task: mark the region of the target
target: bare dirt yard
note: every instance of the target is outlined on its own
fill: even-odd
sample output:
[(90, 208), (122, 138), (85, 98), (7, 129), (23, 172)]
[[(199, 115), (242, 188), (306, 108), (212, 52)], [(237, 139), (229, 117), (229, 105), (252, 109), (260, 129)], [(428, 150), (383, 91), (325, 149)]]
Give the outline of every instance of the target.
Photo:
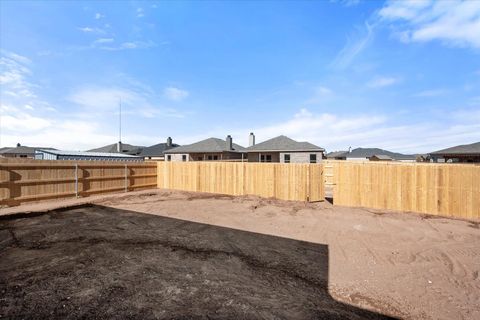
[(415, 319), (480, 319), (480, 223), (402, 213), (370, 211), (365, 209), (332, 206), (329, 202), (313, 203), (290, 202), (247, 197), (236, 197), (160, 190), (41, 203), (0, 210), (0, 318), (75, 318), (216, 319), (383, 319), (389, 317)]

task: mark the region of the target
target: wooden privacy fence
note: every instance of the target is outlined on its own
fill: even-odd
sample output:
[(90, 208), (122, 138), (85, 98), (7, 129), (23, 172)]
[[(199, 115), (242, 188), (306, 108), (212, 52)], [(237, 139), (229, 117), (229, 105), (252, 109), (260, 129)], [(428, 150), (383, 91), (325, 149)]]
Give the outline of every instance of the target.
[(414, 212), (471, 219), (480, 219), (480, 166), (467, 164), (382, 163), (338, 161), (328, 161), (328, 165), (333, 167), (331, 180), (333, 184), (333, 197), (335, 205), (356, 206)]
[(162, 188), (234, 195), (255, 195), (263, 197), (271, 197), (284, 200), (311, 201), (324, 201), (323, 172), (323, 166), (319, 164), (296, 164), (262, 163), (190, 162), (158, 162), (158, 186)]
[(133, 163), (78, 161), (49, 161), (32, 160), (28, 161), (0, 161), (0, 205), (15, 205), (23, 202), (77, 196), (87, 196), (91, 194), (136, 190), (142, 188), (157, 188), (157, 163)]

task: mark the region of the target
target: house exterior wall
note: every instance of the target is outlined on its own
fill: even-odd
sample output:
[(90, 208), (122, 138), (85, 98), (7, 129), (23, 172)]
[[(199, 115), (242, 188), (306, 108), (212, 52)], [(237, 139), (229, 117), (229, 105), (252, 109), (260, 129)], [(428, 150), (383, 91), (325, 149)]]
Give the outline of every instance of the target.
[(280, 152), (249, 152), (248, 155), (248, 162), (260, 162), (260, 155), (270, 155), (272, 160), (270, 161), (273, 162), (280, 162), (279, 153)]
[(26, 153), (5, 153), (1, 156), (8, 158), (29, 158), (33, 159), (34, 158), (34, 154)]
[(260, 162), (260, 155), (270, 155), (272, 159), (271, 162), (285, 163), (284, 159), (285, 154), (290, 155), (290, 163), (310, 163), (310, 154), (314, 154), (318, 157), (316, 163), (320, 163), (322, 161), (323, 153), (321, 152), (248, 152), (248, 162)]
[[(187, 158), (186, 161), (211, 161), (232, 160), (242, 160), (242, 154), (235, 152), (222, 152), (224, 153), (218, 152), (220, 153), (193, 153), (187, 154), (189, 153), (179, 154), (170, 154), (166, 153), (165, 161), (168, 161), (168, 155), (171, 155), (171, 161), (178, 162), (182, 162), (182, 155), (186, 155)], [(243, 159), (247, 159), (247, 155), (244, 155)], [(215, 155), (217, 159), (214, 160)], [(211, 159), (209, 160), (209, 156)]]
[(316, 163), (321, 163), (323, 155), (323, 153), (321, 152), (283, 152), (281, 153), (280, 154), (280, 162), (282, 163), (286, 162), (284, 160), (284, 155), (289, 153), (290, 157), (290, 163), (310, 163), (310, 155), (315, 153), (316, 157)]
[(369, 161), (369, 159), (367, 157), (363, 158), (354, 157), (356, 158), (349, 157), (351, 158), (347, 157), (346, 160), (349, 161)]

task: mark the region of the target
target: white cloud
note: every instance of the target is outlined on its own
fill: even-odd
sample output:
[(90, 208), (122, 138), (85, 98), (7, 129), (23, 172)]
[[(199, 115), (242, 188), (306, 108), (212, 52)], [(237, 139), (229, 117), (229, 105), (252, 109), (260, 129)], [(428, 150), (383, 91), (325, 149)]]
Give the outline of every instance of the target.
[(94, 17), (96, 20), (97, 18), (97, 20), (105, 17), (106, 16), (100, 13), (96, 13)]
[(26, 112), (25, 112), (18, 108), (10, 106), (5, 105), (1, 105), (0, 109), (2, 114), (1, 123), (2, 129), (12, 131), (22, 131), (26, 130), (31, 131), (37, 131), (46, 128), (50, 125), (50, 121), (39, 117), (33, 116)]
[(142, 8), (137, 8), (136, 11), (136, 16), (139, 18), (144, 17), (144, 9)]
[(114, 39), (112, 38), (99, 38), (94, 41), (94, 44), (99, 44), (110, 43), (114, 42)]
[(391, 77), (376, 77), (367, 83), (367, 86), (371, 88), (380, 88), (390, 86), (398, 83), (400, 80), (399, 78)]
[(313, 94), (310, 98), (305, 101), (306, 104), (316, 104), (328, 101), (334, 94), (332, 90), (329, 88), (325, 86), (319, 86), (314, 88), (313, 93)]
[(0, 85), (2, 85), (2, 93), (4, 92), (8, 95), (17, 98), (29, 98), (31, 99), (37, 97), (33, 91), (35, 85), (29, 82), (27, 78), (31, 75), (31, 71), (28, 65), (32, 62), (27, 58), (14, 53), (9, 52), (2, 50), (0, 60)]
[(332, 66), (335, 68), (343, 69), (349, 66), (358, 55), (370, 44), (373, 39), (374, 35), (375, 24), (370, 24), (369, 22), (365, 22), (364, 28), (359, 28), (358, 34), (347, 38), (347, 42), (343, 48), (339, 52), (332, 63)]
[(153, 94), (151, 89), (142, 84), (137, 81), (132, 81), (127, 77), (123, 77), (129, 86), (129, 88), (121, 87), (102, 87), (90, 86), (78, 88), (66, 98), (67, 100), (75, 104), (83, 109), (83, 114), (90, 114), (94, 117), (101, 116), (109, 116), (117, 114), (120, 102), (122, 105), (122, 113), (137, 116), (148, 118), (166, 117), (179, 118), (183, 118), (185, 113), (172, 108), (161, 106), (158, 102), (159, 98)]
[(88, 33), (104, 34), (106, 33), (105, 30), (95, 27), (91, 27), (85, 26), (87, 27), (82, 27), (76, 28), (79, 30), (83, 32)]
[(133, 49), (145, 49), (153, 47), (157, 46), (156, 45), (153, 41), (136, 41), (124, 42), (118, 45), (112, 45), (114, 39), (113, 38), (109, 39), (106, 40), (112, 40), (110, 41), (105, 41), (101, 43), (94, 41), (91, 46), (93, 48), (98, 48), (103, 50), (112, 51), (126, 50)]
[(383, 20), (394, 23), (401, 22), (401, 24), (394, 24), (400, 39), (405, 42), (413, 41), (420, 42), (425, 42), (435, 40), (439, 40), (449, 45), (467, 47), (480, 48), (480, 1), (427, 1), (414, 0), (410, 1), (389, 1), (378, 13)]
[(183, 100), (189, 96), (189, 92), (185, 90), (180, 89), (175, 87), (168, 87), (164, 89), (164, 96), (170, 100), (175, 101), (179, 101)]

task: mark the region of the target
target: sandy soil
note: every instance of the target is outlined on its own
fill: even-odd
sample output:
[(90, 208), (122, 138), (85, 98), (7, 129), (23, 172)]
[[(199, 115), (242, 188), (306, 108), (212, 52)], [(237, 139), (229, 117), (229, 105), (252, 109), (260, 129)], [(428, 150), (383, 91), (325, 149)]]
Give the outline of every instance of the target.
[[(193, 316), (261, 318), (375, 318), (384, 315), (415, 319), (480, 319), (480, 230), (479, 223), (400, 213), (387, 213), (333, 206), (328, 203), (310, 204), (261, 199), (253, 197), (233, 197), (158, 190), (89, 199), (99, 206), (49, 213), (31, 218), (0, 221), (0, 288), (5, 287), (0, 306), (0, 314), (38, 309), (58, 315), (69, 307), (68, 300), (81, 309), (76, 313), (65, 313), (82, 317), (107, 317), (117, 314), (138, 316), (140, 311), (148, 318)], [(0, 214), (41, 210), (62, 206), (61, 202), (2, 209)], [(33, 302), (27, 298), (32, 288), (42, 293), (46, 300)], [(114, 306), (125, 304), (125, 308), (104, 306), (101, 302)], [(130, 267), (121, 267), (124, 261), (131, 263)], [(190, 302), (180, 309), (181, 301)], [(180, 261), (186, 270), (178, 269)], [(54, 302), (55, 308), (43, 302)], [(88, 301), (98, 309), (90, 309)], [(92, 274), (87, 282), (85, 274)], [(178, 219), (190, 221), (181, 223)]]

